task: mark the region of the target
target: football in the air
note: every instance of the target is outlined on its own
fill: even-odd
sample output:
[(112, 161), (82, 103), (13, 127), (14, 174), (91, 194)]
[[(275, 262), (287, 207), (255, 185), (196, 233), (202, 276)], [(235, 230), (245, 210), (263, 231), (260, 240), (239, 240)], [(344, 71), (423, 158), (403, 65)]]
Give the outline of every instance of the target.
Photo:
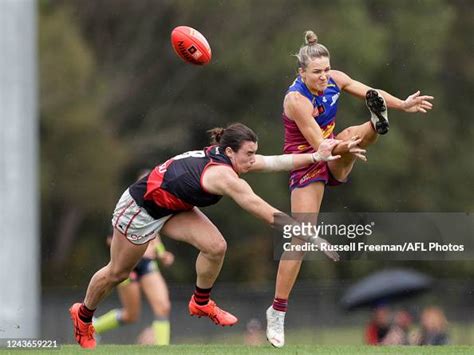
[(211, 49), (209, 44), (205, 37), (198, 31), (188, 26), (178, 26), (171, 32), (171, 41), (174, 51), (185, 61), (197, 65), (204, 65), (210, 62), (212, 55)]

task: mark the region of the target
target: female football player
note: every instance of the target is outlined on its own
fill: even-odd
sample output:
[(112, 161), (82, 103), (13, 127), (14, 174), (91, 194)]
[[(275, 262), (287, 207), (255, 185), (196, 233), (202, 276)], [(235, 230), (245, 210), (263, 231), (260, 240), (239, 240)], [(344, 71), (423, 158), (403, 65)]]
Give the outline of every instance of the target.
[[(376, 142), (378, 135), (387, 133), (389, 126), (386, 107), (412, 113), (421, 112), (425, 113), (432, 108), (432, 96), (424, 96), (418, 91), (403, 101), (382, 90), (375, 90), (340, 71), (331, 69), (329, 50), (323, 45), (319, 43), (314, 31), (306, 31), (305, 36), (305, 44), (296, 55), (298, 62), (298, 76), (288, 89), (283, 104), (283, 119), (285, 130), (284, 152), (293, 154), (310, 153), (316, 151), (324, 139), (334, 137), (335, 121), (341, 90), (360, 98), (365, 98), (371, 115), (370, 120), (360, 125), (347, 128), (335, 136), (339, 140), (345, 141), (334, 148), (333, 154), (341, 155), (341, 159), (330, 161), (321, 161), (306, 167), (293, 169), (290, 176), (291, 202), (291, 210), (293, 214), (301, 213), (314, 215), (319, 212), (326, 185), (336, 185), (346, 182), (357, 158), (366, 159), (357, 152), (349, 152), (347, 138), (357, 136), (361, 138), (360, 148), (365, 148)], [(293, 287), (301, 265), (304, 254), (292, 252), (291, 257), (285, 259), (285, 254), (280, 260), (276, 283), (274, 302), (267, 310), (267, 338), (275, 347), (282, 347), (284, 343), (284, 318), (286, 313), (289, 295)]]
[[(257, 155), (257, 135), (245, 125), (238, 123), (225, 128), (218, 128), (211, 130), (214, 145), (199, 151), (193, 151), (178, 155), (157, 166), (143, 178), (133, 184), (124, 192), (117, 205), (112, 217), (113, 233), (110, 262), (92, 276), (83, 303), (76, 303), (69, 309), (74, 326), (76, 341), (84, 348), (95, 348), (94, 330), (91, 321), (96, 308), (114, 286), (126, 279), (146, 250), (148, 242), (159, 232), (177, 240), (186, 242), (196, 247), (200, 252), (196, 261), (197, 278), (195, 291), (189, 303), (190, 315), (209, 317), (217, 325), (234, 325), (237, 321), (236, 317), (218, 307), (210, 297), (211, 290), (222, 266), (227, 246), (224, 238), (216, 227), (198, 208), (215, 204), (225, 195), (230, 197), (241, 207), (257, 217), (281, 230), (287, 224), (296, 222), (270, 205), (254, 193), (250, 186), (239, 176), (250, 171), (271, 171), (296, 169), (316, 162), (338, 159), (332, 153), (332, 149), (339, 141), (330, 139), (322, 142), (314, 153), (308, 154), (269, 156)], [(352, 137), (345, 145), (354, 154), (362, 155), (366, 152), (357, 145), (362, 141), (356, 137)], [(309, 236), (308, 241), (318, 244), (322, 239)], [(328, 256), (337, 261), (337, 253), (325, 251)]]

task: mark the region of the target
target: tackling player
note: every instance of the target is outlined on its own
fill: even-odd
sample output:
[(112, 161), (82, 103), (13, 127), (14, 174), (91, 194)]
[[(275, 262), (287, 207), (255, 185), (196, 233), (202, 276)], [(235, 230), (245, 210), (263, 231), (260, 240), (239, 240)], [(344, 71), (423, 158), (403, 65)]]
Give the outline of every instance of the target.
[[(114, 228), (111, 249), (111, 260), (107, 265), (95, 273), (90, 281), (84, 301), (71, 306), (70, 313), (73, 322), (76, 341), (84, 348), (94, 348), (96, 344), (92, 319), (94, 312), (99, 304), (115, 286), (127, 278), (129, 274), (146, 251), (148, 242), (159, 232), (171, 238), (191, 244), (200, 251), (196, 261), (197, 280), (195, 290), (189, 302), (190, 315), (209, 317), (217, 325), (234, 325), (237, 321), (236, 317), (218, 307), (210, 297), (211, 290), (222, 266), (227, 246), (224, 238), (214, 224), (198, 208), (216, 204), (224, 195), (231, 197), (238, 205), (252, 214), (279, 229), (283, 227), (282, 223), (297, 223), (289, 217), (276, 220), (276, 213), (281, 217), (282, 213), (257, 196), (245, 180), (241, 179), (239, 175), (252, 171), (266, 171), (289, 170), (302, 167), (316, 162), (334, 160), (340, 157), (331, 155), (332, 149), (339, 141), (330, 139), (323, 141), (316, 152), (308, 154), (269, 156), (256, 155), (258, 145), (255, 133), (244, 124), (236, 123), (224, 129), (218, 128), (211, 130), (214, 145), (201, 150), (188, 152), (174, 157), (157, 166), (147, 175), (130, 186), (122, 195), (113, 214), (112, 223)], [(346, 144), (356, 154), (365, 154), (364, 150), (358, 147), (361, 140), (355, 137)], [(325, 252), (330, 257), (337, 261), (337, 253)], [(312, 243), (326, 242), (320, 238), (311, 238)]]

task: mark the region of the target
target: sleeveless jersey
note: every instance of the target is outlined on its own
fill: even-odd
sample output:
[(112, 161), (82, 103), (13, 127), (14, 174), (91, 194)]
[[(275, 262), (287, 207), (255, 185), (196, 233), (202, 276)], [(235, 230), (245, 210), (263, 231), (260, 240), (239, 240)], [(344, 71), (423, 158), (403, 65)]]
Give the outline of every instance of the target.
[[(299, 75), (289, 88), (287, 92), (298, 92), (310, 100), (314, 107), (313, 116), (315, 120), (322, 130), (324, 138), (328, 138), (333, 137), (333, 131), (335, 127), (335, 121), (338, 105), (338, 101), (340, 94), (340, 89), (332, 78), (330, 78), (326, 89), (319, 95), (315, 95), (310, 91), (302, 80)], [(314, 150), (300, 131), (295, 121), (291, 120), (283, 112), (282, 116), (285, 130), (284, 153), (301, 153), (314, 152)]]
[(190, 151), (176, 156), (157, 166), (147, 175), (129, 187), (129, 192), (139, 207), (143, 207), (153, 218), (158, 219), (165, 216), (183, 211), (190, 210), (195, 206), (202, 207), (213, 205), (220, 200), (222, 196), (209, 193), (202, 187), (201, 182), (203, 174), (208, 167), (212, 165), (224, 165), (233, 168), (230, 159), (220, 150), (218, 146), (213, 146), (197, 151)]

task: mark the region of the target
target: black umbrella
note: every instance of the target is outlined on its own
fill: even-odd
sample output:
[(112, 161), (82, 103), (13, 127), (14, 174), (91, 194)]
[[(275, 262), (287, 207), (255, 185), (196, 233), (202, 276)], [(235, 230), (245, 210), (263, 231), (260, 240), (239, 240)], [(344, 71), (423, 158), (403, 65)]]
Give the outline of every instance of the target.
[(389, 302), (412, 296), (430, 288), (432, 284), (432, 279), (424, 274), (415, 271), (402, 269), (393, 269), (378, 272), (368, 276), (351, 286), (346, 292), (341, 300), (341, 304), (345, 309), (350, 310), (360, 307), (367, 306), (372, 306), (382, 301)]

